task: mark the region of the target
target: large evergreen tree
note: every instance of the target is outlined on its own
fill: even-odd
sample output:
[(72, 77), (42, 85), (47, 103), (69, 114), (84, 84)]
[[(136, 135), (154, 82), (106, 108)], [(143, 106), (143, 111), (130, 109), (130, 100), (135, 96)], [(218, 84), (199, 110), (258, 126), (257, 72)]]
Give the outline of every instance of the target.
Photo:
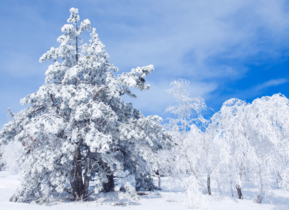
[[(79, 36), (86, 30), (91, 31), (90, 20), (85, 20), (78, 24), (79, 18), (78, 9), (70, 8), (71, 14), (67, 24), (62, 27), (63, 34), (57, 40), (61, 45), (57, 48), (52, 48), (40, 58), (40, 62), (53, 59), (53, 63), (46, 72), (45, 84), (35, 93), (29, 95), (20, 101), (30, 106), (17, 114), (13, 114), (13, 120), (6, 124), (0, 133), (0, 143), (5, 144), (10, 141), (20, 141), (26, 149), (19, 161), (25, 168), (20, 187), (12, 198), (13, 201), (26, 202), (33, 200), (49, 199), (55, 191), (60, 193), (65, 190), (70, 193), (77, 199), (86, 199), (93, 190), (88, 188), (91, 180), (95, 181), (97, 190), (110, 191), (114, 190), (114, 176), (123, 176), (130, 174), (135, 175), (137, 190), (151, 190), (155, 188), (150, 177), (156, 166), (156, 151), (164, 147), (169, 142), (170, 137), (160, 125), (161, 118), (157, 116), (144, 117), (141, 112), (133, 108), (131, 104), (125, 103), (120, 96), (126, 94), (132, 97), (136, 97), (129, 89), (129, 87), (145, 90), (149, 89), (149, 85), (145, 85), (145, 77), (154, 70), (153, 66), (138, 67), (129, 73), (123, 73), (115, 78), (113, 73), (119, 69), (109, 63), (109, 57), (94, 28), (91, 33), (89, 44), (78, 45)], [(125, 190), (133, 196), (134, 188), (127, 182), (124, 186)]]

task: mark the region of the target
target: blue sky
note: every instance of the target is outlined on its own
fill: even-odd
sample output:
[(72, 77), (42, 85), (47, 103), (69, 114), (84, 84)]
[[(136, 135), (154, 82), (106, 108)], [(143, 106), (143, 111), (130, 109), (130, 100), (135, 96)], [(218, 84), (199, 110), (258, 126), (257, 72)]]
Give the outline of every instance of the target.
[[(267, 0), (233, 0), (182, 1), (162, 0), (157, 1), (145, 0), (132, 1), (126, 0), (60, 0), (10, 0), (0, 2), (0, 23), (1, 27), (0, 40), (0, 99), (0, 127), (7, 122), (8, 106), (13, 112), (17, 112), (24, 108), (20, 105), (19, 100), (29, 94), (37, 91), (44, 82), (44, 73), (51, 62), (39, 63), (40, 56), (52, 47), (59, 46), (55, 39), (62, 34), (60, 29), (66, 22), (69, 16), (69, 9), (73, 7), (78, 8), (81, 20), (90, 19), (92, 26), (96, 28), (100, 38), (110, 56), (110, 61), (124, 73), (135, 67), (153, 64), (156, 70), (149, 76), (147, 82), (152, 85), (150, 91), (138, 92), (138, 99), (124, 99), (131, 102), (146, 115), (157, 114), (165, 118), (164, 109), (174, 103), (171, 97), (165, 90), (169, 88), (169, 83), (183, 77), (191, 82), (190, 89), (190, 96), (202, 96), (206, 101), (207, 105), (217, 111), (221, 108), (222, 103), (231, 98), (239, 98), (250, 102), (255, 98), (274, 94), (280, 92), (288, 97), (289, 93), (289, 4), (282, 0), (273, 1)], [(82, 37), (87, 41), (88, 33)]]

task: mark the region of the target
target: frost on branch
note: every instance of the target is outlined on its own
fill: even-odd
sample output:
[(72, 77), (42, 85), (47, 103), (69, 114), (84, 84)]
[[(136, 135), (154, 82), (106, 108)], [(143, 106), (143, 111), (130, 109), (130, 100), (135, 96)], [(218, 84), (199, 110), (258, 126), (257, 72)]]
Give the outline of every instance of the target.
[(72, 24), (77, 25), (77, 23), (80, 19), (79, 15), (78, 14), (78, 9), (74, 8), (72, 8), (71, 7), (70, 12), (71, 13), (69, 19), (66, 21), (69, 23), (74, 23)]
[(50, 50), (43, 54), (39, 60), (39, 62), (43, 62), (47, 60), (53, 59), (53, 62), (55, 62), (59, 59), (62, 59), (62, 64), (65, 66), (71, 67), (75, 65), (78, 61), (79, 54), (78, 51), (78, 36), (80, 36), (86, 29), (86, 31), (90, 31), (91, 27), (90, 21), (87, 19), (82, 21), (79, 27), (78, 28), (77, 23), (79, 20), (78, 9), (72, 8), (70, 10), (71, 14), (69, 19), (66, 21), (69, 23), (74, 23), (72, 24), (66, 24), (61, 28), (61, 32), (65, 33), (57, 38), (57, 42), (61, 43), (59, 47), (57, 48), (53, 48), (53, 46)]
[(79, 32), (78, 30), (79, 35), (83, 33), (85, 30), (89, 32), (91, 29), (91, 27), (90, 20), (86, 19), (82, 21), (80, 27), (79, 28)]
[(130, 90), (127, 88), (130, 87), (135, 88), (141, 90), (146, 90), (150, 88), (150, 85), (145, 85), (145, 77), (153, 71), (154, 71), (154, 69), (153, 65), (147, 65), (149, 66), (141, 67), (137, 67), (136, 69), (132, 69), (132, 71), (128, 73), (124, 73), (119, 76), (118, 79), (119, 84), (123, 87), (123, 94), (127, 94), (132, 97), (136, 98), (136, 95), (132, 94)]

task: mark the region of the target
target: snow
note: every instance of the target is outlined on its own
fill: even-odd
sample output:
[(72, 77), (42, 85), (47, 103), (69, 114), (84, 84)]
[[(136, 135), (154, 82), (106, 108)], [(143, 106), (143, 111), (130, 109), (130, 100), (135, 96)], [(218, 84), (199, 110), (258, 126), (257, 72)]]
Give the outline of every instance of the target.
[[(140, 198), (139, 202), (120, 201), (115, 192), (107, 193), (101, 193), (97, 196), (92, 196), (94, 201), (83, 202), (61, 201), (54, 200), (47, 204), (30, 204), (9, 202), (10, 197), (12, 196), (20, 182), (17, 175), (11, 175), (6, 171), (0, 171), (0, 210), (23, 210), (27, 209), (32, 210), (36, 209), (39, 210), (67, 210), (92, 209), (99, 208), (103, 210), (131, 209), (142, 210), (150, 209), (151, 210), (155, 209), (162, 210), (178, 210), (189, 209), (185, 206), (184, 201), (186, 198), (185, 189), (180, 186), (180, 182), (178, 182), (174, 185), (171, 185), (167, 178), (162, 178), (163, 190), (160, 191), (144, 192), (148, 195), (139, 196)], [(277, 189), (274, 189), (269, 192), (264, 199), (263, 204), (257, 204), (252, 201), (256, 197), (257, 189), (250, 186), (244, 186), (244, 201), (226, 196), (221, 197), (220, 195), (214, 194), (211, 196), (206, 196), (209, 204), (209, 209), (214, 210), (267, 210), (271, 209), (278, 210), (285, 210), (289, 209), (289, 191), (285, 191)], [(214, 192), (217, 189), (212, 188)]]

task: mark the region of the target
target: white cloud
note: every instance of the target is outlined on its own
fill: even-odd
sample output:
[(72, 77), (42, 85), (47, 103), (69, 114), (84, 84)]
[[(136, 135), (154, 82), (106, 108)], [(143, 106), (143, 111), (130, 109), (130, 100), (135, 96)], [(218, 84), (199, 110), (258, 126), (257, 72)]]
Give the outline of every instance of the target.
[[(113, 20), (113, 23), (107, 23), (108, 31), (119, 36), (112, 40), (104, 40), (112, 61), (117, 65), (125, 69), (139, 65), (153, 64), (157, 67), (161, 67), (166, 68), (166, 73), (179, 77), (189, 77), (195, 80), (227, 78), (232, 78), (234, 79), (242, 77), (247, 70), (244, 65), (253, 59), (257, 61), (261, 59), (259, 57), (262, 53), (262, 59), (273, 58), (277, 56), (281, 49), (289, 46), (284, 46), (284, 41), (289, 35), (289, 20), (288, 15), (285, 10), (285, 1), (231, 1), (225, 0), (215, 1), (182, 1), (181, 4), (176, 1), (163, 1), (143, 3), (139, 8), (135, 5), (120, 8), (107, 8), (106, 10), (110, 15), (123, 17), (128, 14), (133, 19), (140, 23), (130, 25), (128, 21), (119, 21)], [(105, 37), (100, 34), (100, 38)]]
[[(241, 91), (237, 91), (233, 93), (218, 95), (220, 94), (215, 95), (213, 100), (218, 103), (220, 104), (231, 98), (238, 98), (243, 100), (256, 98), (257, 97), (264, 96), (264, 91), (265, 93), (266, 89), (271, 87), (281, 85), (287, 83), (289, 80), (289, 79), (285, 78), (282, 78), (278, 79), (274, 79), (264, 82), (263, 83), (258, 85), (252, 86)], [(210, 99), (212, 100), (212, 96), (209, 97), (211, 97)]]
[(288, 82), (289, 80), (285, 78), (280, 78), (282, 79), (276, 79), (270, 80), (260, 85), (256, 86), (255, 90), (258, 91), (260, 91), (266, 88), (268, 88), (272, 86), (277, 86)]
[[(259, 62), (261, 53), (263, 59), (272, 58), (280, 55), (280, 49), (286, 48), (284, 42), (289, 36), (289, 15), (286, 11), (286, 1), (242, 0), (197, 1), (185, 0), (181, 2), (170, 0), (151, 1), (153, 0), (124, 2), (118, 1), (100, 1), (93, 2), (89, 1), (79, 7), (81, 18), (90, 18), (93, 27), (99, 29), (99, 36), (106, 46), (112, 62), (119, 67), (121, 71), (126, 71), (133, 67), (153, 64), (157, 67), (166, 69), (166, 74), (176, 78), (181, 77), (201, 81), (207, 79), (215, 79), (217, 83), (221, 79), (236, 79), (242, 77), (248, 69), (245, 65), (253, 59)], [(59, 29), (55, 29), (56, 24), (53, 19), (44, 19), (36, 8), (25, 6), (24, 9), (28, 11), (31, 16), (28, 20), (42, 29), (30, 35), (36, 34), (40, 37), (51, 40), (52, 35), (55, 39), (61, 34)], [(19, 59), (26, 57), (26, 52), (19, 52)], [(36, 59), (49, 48), (48, 46), (38, 55)], [(34, 62), (28, 60), (26, 64), (31, 66)], [(53, 3), (63, 6), (59, 1)], [(14, 26), (14, 21), (8, 24)], [(70, 16), (67, 8), (66, 15)], [(38, 44), (47, 45), (47, 42)], [(77, 1), (72, 2), (77, 5)], [(55, 46), (56, 42), (51, 45)]]

